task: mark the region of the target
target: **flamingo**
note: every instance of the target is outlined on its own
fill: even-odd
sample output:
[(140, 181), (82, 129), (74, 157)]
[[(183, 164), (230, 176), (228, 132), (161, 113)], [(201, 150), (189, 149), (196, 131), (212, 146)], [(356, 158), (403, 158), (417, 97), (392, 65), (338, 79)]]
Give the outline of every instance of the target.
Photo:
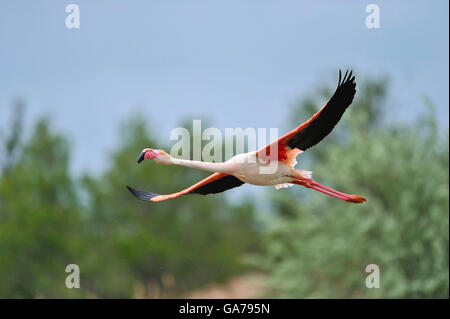
[[(328, 102), (308, 120), (302, 124), (260, 150), (236, 155), (225, 162), (218, 163), (179, 159), (172, 157), (164, 151), (146, 148), (141, 152), (138, 158), (138, 164), (147, 158), (159, 164), (168, 165), (177, 165), (212, 172), (213, 174), (193, 185), (185, 189), (175, 193), (164, 195), (157, 194), (150, 192), (137, 190), (127, 185), (128, 190), (137, 198), (145, 201), (158, 202), (189, 194), (199, 194), (203, 195), (219, 193), (240, 186), (245, 183), (262, 186), (273, 185), (277, 189), (295, 185), (300, 185), (351, 203), (360, 203), (365, 202), (365, 197), (343, 193), (323, 185), (312, 179), (312, 172), (294, 168), (297, 162), (295, 157), (318, 143), (331, 132), (353, 100), (356, 91), (355, 76), (347, 71), (343, 77), (340, 69), (337, 89)], [(269, 173), (261, 174), (262, 168), (275, 163), (277, 168)]]

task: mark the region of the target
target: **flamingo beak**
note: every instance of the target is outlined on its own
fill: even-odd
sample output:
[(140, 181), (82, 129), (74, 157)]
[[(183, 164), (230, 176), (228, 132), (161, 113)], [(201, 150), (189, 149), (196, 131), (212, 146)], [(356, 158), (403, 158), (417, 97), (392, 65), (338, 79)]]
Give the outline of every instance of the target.
[(145, 158), (145, 153), (147, 152), (143, 151), (142, 151), (139, 156), (137, 161), (138, 163), (142, 162)]

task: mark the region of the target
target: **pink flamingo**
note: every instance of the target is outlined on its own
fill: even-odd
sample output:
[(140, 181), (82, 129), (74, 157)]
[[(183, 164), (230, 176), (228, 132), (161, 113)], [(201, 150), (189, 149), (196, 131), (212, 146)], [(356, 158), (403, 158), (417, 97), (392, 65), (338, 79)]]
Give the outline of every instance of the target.
[[(257, 151), (239, 154), (222, 163), (206, 162), (173, 158), (164, 151), (146, 148), (139, 154), (138, 163), (146, 159), (153, 159), (157, 164), (172, 165), (178, 165), (213, 172), (210, 176), (187, 188), (173, 194), (161, 195), (150, 192), (136, 190), (128, 186), (127, 187), (132, 194), (139, 199), (147, 201), (158, 202), (188, 194), (199, 194), (203, 195), (219, 193), (240, 186), (245, 183), (262, 186), (273, 185), (278, 189), (296, 184), (309, 188), (351, 203), (361, 203), (365, 201), (364, 197), (343, 193), (320, 184), (311, 178), (312, 171), (294, 169), (297, 155), (318, 143), (331, 132), (353, 100), (356, 91), (355, 77), (347, 71), (341, 82), (341, 71), (339, 71), (339, 79), (337, 89), (329, 101), (315, 114), (307, 121), (265, 147)], [(260, 173), (271, 164), (276, 164), (276, 169), (266, 173)]]

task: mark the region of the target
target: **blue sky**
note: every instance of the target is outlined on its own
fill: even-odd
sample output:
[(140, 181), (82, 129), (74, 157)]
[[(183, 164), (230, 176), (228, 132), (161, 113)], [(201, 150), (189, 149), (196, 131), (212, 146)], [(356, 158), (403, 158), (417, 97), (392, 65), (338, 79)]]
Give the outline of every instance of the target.
[[(352, 67), (358, 76), (387, 75), (391, 77), (392, 115), (406, 121), (416, 118), (424, 110), (421, 102), (425, 93), (435, 103), (443, 129), (448, 127), (449, 94), (448, 1), (324, 1), (310, 2), (274, 0), (218, 1), (207, 0), (113, 1), (87, 1), (83, 0), (61, 1), (12, 1), (0, 0), (0, 128), (7, 126), (11, 100), (20, 97), (27, 101), (27, 123), (42, 115), (50, 115), (56, 128), (67, 134), (72, 141), (75, 171), (101, 171), (108, 151), (116, 145), (119, 122), (138, 111), (145, 116), (163, 144), (169, 143), (169, 133), (183, 118), (204, 116), (211, 119), (213, 125), (221, 129), (228, 127), (278, 127), (281, 134), (292, 128), (286, 126), (289, 108), (296, 99), (307, 94), (318, 85), (336, 85), (338, 68)], [(66, 29), (65, 24), (65, 8), (70, 2), (80, 6), (80, 29)], [(380, 29), (367, 29), (365, 25), (366, 7), (371, 2), (380, 6)]]

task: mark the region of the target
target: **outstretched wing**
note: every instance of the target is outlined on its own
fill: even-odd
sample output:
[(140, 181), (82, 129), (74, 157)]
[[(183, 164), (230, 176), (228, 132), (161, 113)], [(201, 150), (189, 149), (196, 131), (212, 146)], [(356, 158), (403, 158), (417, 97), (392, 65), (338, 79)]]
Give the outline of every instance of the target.
[(355, 76), (352, 76), (352, 72), (346, 72), (342, 80), (341, 71), (339, 71), (339, 79), (337, 89), (329, 101), (316, 113), (307, 121), (264, 148), (258, 151), (258, 155), (264, 157), (270, 157), (270, 147), (276, 143), (278, 144), (278, 160), (285, 160), (291, 158), (292, 152), (296, 149), (296, 154), (300, 151), (304, 151), (318, 143), (330, 133), (339, 121), (345, 111), (353, 101), (356, 90)]
[(127, 185), (128, 190), (137, 198), (143, 200), (156, 202), (174, 198), (182, 195), (191, 194), (202, 194), (200, 195), (214, 194), (222, 192), (232, 188), (238, 187), (244, 184), (241, 180), (231, 175), (226, 174), (222, 173), (215, 173), (193, 185), (183, 190), (176, 193), (164, 195), (155, 194), (155, 193), (137, 190), (134, 189)]

